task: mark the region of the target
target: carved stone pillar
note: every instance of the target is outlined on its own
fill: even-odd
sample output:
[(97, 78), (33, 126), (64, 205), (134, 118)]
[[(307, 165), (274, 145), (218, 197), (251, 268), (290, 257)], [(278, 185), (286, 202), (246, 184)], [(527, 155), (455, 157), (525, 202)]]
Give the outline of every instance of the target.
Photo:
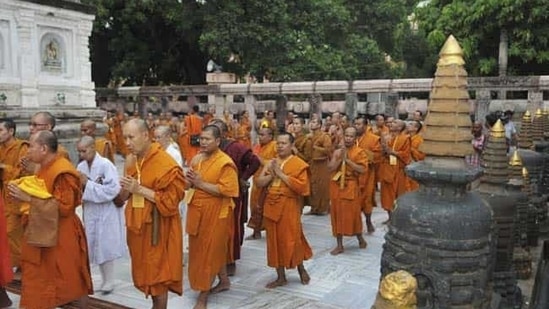
[(284, 131), (285, 129), (285, 121), (287, 113), (286, 106), (288, 101), (286, 96), (284, 95), (279, 95), (276, 100), (276, 124), (278, 129)]
[(491, 95), (490, 90), (486, 89), (476, 90), (475, 118), (475, 120), (477, 120), (484, 121), (487, 114), (489, 114), (489, 108), (491, 100)]
[(358, 95), (355, 93), (347, 93), (345, 97), (345, 113), (348, 117), (350, 119), (355, 119), (357, 115), (357, 111)]

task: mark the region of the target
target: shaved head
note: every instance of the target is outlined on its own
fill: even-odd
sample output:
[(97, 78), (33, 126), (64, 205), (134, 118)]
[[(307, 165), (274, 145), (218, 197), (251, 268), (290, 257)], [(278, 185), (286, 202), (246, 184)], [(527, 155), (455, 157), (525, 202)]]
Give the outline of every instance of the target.
[(169, 126), (163, 125), (161, 125), (155, 128), (155, 132), (157, 136), (168, 136), (171, 134), (171, 130)]
[(93, 137), (89, 136), (82, 136), (78, 142), (78, 146), (86, 147), (90, 147), (91, 146), (95, 147), (95, 141)]
[(148, 132), (149, 130), (148, 126), (145, 120), (138, 118), (133, 118), (135, 119), (130, 119), (125, 125), (125, 127), (130, 127), (134, 128), (140, 132), (142, 133), (144, 132)]
[(53, 132), (49, 131), (39, 131), (36, 133), (32, 135), (31, 140), (38, 144), (43, 146), (47, 146), (48, 152), (53, 153), (57, 152), (58, 146), (58, 141), (56, 136)]
[(52, 131), (56, 124), (56, 120), (54, 116), (49, 112), (45, 111), (41, 112), (39, 112), (34, 115), (33, 117), (39, 116), (43, 120), (48, 124), (52, 126), (51, 127)]

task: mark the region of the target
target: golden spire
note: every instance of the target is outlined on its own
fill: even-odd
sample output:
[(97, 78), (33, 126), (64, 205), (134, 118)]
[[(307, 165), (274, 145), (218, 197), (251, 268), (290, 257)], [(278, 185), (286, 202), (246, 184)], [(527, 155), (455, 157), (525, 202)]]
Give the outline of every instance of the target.
[(465, 64), (463, 57), (463, 52), (459, 44), (453, 35), (450, 35), (447, 39), (441, 50), (439, 54), (440, 57), (436, 67), (452, 65), (457, 65), (461, 66)]
[(528, 110), (527, 109), (523, 116), (523, 120), (526, 119), (530, 119), (531, 117), (530, 111)]
[(523, 167), (522, 170), (522, 174), (524, 178), (528, 178), (529, 177), (529, 173), (526, 167)]
[(500, 138), (505, 137), (505, 130), (503, 125), (500, 119), (498, 119), (491, 129), (490, 134), (491, 138), (492, 137)]
[[(514, 166), (522, 166), (522, 161), (519, 155), (517, 150), (515, 150), (509, 162), (509, 165)], [(523, 168), (523, 174), (525, 169), (526, 168)]]
[(537, 118), (542, 117), (543, 114), (542, 113), (541, 109), (538, 108), (536, 111), (535, 116)]

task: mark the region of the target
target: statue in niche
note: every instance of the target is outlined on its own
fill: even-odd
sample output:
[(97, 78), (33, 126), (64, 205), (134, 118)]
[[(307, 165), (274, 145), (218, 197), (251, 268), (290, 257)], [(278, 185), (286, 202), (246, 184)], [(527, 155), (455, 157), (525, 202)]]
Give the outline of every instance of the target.
[(48, 42), (44, 46), (42, 52), (43, 70), (47, 71), (60, 72), (62, 69), (62, 63), (60, 45), (58, 41), (54, 38), (50, 38)]

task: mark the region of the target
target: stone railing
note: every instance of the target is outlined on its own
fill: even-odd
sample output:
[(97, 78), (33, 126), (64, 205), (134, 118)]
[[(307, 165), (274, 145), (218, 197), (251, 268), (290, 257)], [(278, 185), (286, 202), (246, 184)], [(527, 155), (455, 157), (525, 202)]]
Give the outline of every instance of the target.
[[(275, 110), (279, 116), (283, 116), (289, 111), (301, 114), (342, 112), (353, 117), (358, 114), (371, 115), (382, 113), (396, 116), (410, 113), (416, 110), (426, 111), (432, 79), (387, 79), (381, 80), (335, 81), (207, 85), (151, 87), (123, 87), (116, 89), (96, 89), (98, 106), (105, 110), (115, 110), (144, 115), (149, 112), (157, 114), (169, 111), (178, 114), (188, 113), (192, 105), (198, 104), (201, 111), (205, 111), (211, 106), (215, 106), (218, 117), (226, 110), (233, 114), (237, 114), (244, 110), (248, 110), (252, 118), (266, 110)], [(538, 108), (545, 108), (544, 91), (549, 93), (549, 76), (518, 76), (505, 78), (493, 77), (469, 77), (468, 86), (471, 96), (471, 113), (478, 119), (483, 119), (486, 114), (492, 111), (509, 109), (515, 111), (515, 119), (519, 120), (522, 115), (527, 109), (533, 112)], [(284, 117), (277, 117), (281, 122)]]

